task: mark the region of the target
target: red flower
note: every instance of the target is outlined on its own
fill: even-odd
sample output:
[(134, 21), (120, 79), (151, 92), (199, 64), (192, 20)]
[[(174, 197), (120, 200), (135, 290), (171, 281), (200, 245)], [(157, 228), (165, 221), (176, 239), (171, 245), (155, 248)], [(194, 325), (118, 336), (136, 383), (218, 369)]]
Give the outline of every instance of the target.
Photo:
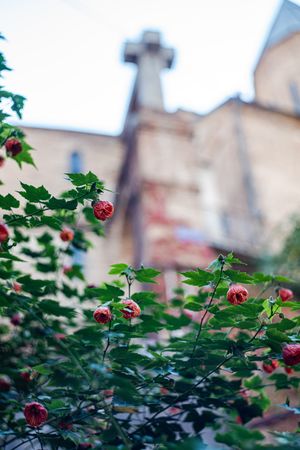
[(21, 372), (21, 374), (20, 375), (24, 381), (28, 382), (32, 381), (33, 378), (32, 377), (31, 371), (30, 370), (26, 371)]
[(292, 368), (290, 367), (286, 367), (284, 368), (286, 373), (288, 374), (292, 374), (294, 372)]
[(125, 309), (122, 309), (121, 311), (125, 319), (131, 319), (137, 317), (141, 314), (141, 310), (138, 304), (132, 300), (130, 299), (125, 299), (120, 302), (124, 305), (125, 305)]
[(0, 391), (5, 392), (9, 391), (11, 386), (10, 382), (4, 378), (0, 378)]
[(277, 360), (273, 360), (272, 359), (271, 364), (269, 364), (263, 363), (262, 367), (264, 371), (268, 373), (272, 373), (275, 369), (279, 367), (279, 362)]
[(9, 235), (8, 229), (5, 224), (0, 224), (0, 243), (2, 243), (6, 241), (8, 239)]
[(292, 366), (296, 365), (300, 363), (300, 344), (287, 344), (283, 349), (282, 353), (283, 359), (286, 365), (291, 366)]
[(7, 140), (5, 144), (6, 151), (8, 156), (14, 157), (18, 155), (21, 151), (22, 153), (22, 145), (20, 141), (18, 139), (14, 138), (11, 138)]
[(57, 340), (62, 340), (66, 338), (66, 335), (63, 333), (56, 333), (52, 336)]
[(112, 389), (107, 389), (103, 391), (103, 395), (106, 397), (112, 397), (114, 393), (114, 390)]
[(242, 425), (243, 423), (242, 418), (239, 416), (237, 416), (235, 420), (236, 423)]
[(293, 294), (294, 295), (292, 290), (284, 288), (280, 288), (282, 289), (279, 289), (278, 293), (282, 301), (285, 302), (293, 298)]
[(110, 322), (112, 319), (112, 314), (108, 306), (99, 306), (94, 312), (93, 316), (97, 323), (106, 324)]
[(240, 285), (232, 285), (229, 289), (227, 293), (227, 299), (230, 303), (234, 305), (238, 305), (246, 301), (247, 300), (249, 295), (247, 289)]
[(12, 288), (16, 293), (17, 291), (17, 293), (22, 291), (22, 285), (19, 283), (15, 281), (12, 284)]
[(112, 203), (108, 201), (97, 201), (93, 206), (93, 210), (94, 216), (98, 219), (102, 221), (104, 221), (112, 216), (114, 212), (114, 207)]
[(12, 325), (17, 326), (21, 324), (21, 316), (17, 313), (15, 314), (11, 317), (10, 322)]
[(60, 236), (61, 240), (65, 242), (72, 241), (74, 237), (74, 231), (69, 228), (65, 228), (60, 232)]
[(164, 387), (160, 387), (160, 393), (163, 395), (168, 395), (169, 391), (168, 389)]
[(3, 167), (5, 163), (5, 158), (2, 156), (0, 156), (0, 167)]
[(24, 414), (27, 424), (33, 427), (38, 427), (43, 424), (47, 420), (48, 416), (48, 412), (46, 408), (44, 406), (37, 402), (33, 402), (25, 405), (24, 412)]
[(66, 430), (70, 430), (74, 427), (73, 426), (70, 420), (72, 419), (68, 417), (66, 417), (66, 418), (62, 420), (58, 423), (58, 427), (61, 429)]

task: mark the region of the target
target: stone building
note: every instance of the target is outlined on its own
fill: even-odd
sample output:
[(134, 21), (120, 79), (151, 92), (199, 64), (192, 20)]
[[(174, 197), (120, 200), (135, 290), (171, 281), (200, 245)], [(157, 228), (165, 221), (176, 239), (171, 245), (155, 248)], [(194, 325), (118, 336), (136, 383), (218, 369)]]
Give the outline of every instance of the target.
[[(56, 129), (24, 127), (28, 140), (37, 151), (35, 158), (39, 171), (27, 166), (21, 179), (38, 185), (43, 184), (56, 194), (67, 187), (63, 174), (70, 171), (94, 171), (116, 194), (109, 194), (108, 199), (115, 199), (116, 213), (107, 230), (107, 241), (95, 240), (95, 247), (90, 258), (85, 262), (88, 278), (94, 282), (105, 275), (108, 265), (114, 262), (151, 265), (164, 269), (167, 285), (171, 283), (177, 269), (206, 265), (217, 251), (233, 251), (248, 258), (257, 256), (268, 247), (274, 248), (279, 245), (286, 230), (291, 215), (300, 210), (300, 68), (300, 6), (285, 0), (272, 27), (254, 73), (255, 99), (248, 104), (237, 97), (231, 98), (206, 115), (180, 110), (174, 113), (167, 112), (164, 107), (160, 76), (162, 70), (171, 68), (175, 51), (164, 46), (157, 31), (144, 31), (140, 42), (127, 42), (124, 51), (124, 60), (137, 66), (136, 78), (122, 134), (118, 137)], [(5, 176), (9, 190), (17, 188), (18, 170), (11, 161)]]

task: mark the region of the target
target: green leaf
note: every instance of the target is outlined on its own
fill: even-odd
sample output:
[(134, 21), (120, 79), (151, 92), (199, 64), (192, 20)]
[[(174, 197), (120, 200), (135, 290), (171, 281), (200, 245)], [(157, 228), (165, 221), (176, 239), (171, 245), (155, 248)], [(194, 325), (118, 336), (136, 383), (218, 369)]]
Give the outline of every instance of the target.
[(268, 328), (266, 332), (267, 337), (272, 341), (280, 342), (289, 342), (290, 340), (290, 338), (285, 334), (275, 328)]
[(111, 275), (119, 275), (125, 270), (129, 267), (127, 266), (129, 265), (122, 263), (118, 264), (114, 264), (109, 267), (111, 267), (109, 273)]
[(90, 171), (86, 174), (87, 175), (80, 173), (66, 173), (66, 174), (73, 185), (78, 186), (83, 186), (89, 184), (96, 183), (100, 183), (102, 184), (96, 175)]
[(22, 187), (25, 191), (19, 191), (20, 195), (21, 195), (30, 202), (32, 203), (36, 203), (49, 200), (51, 196), (49, 192), (46, 190), (44, 186), (36, 187), (21, 182)]
[(45, 364), (41, 364), (39, 365), (33, 366), (32, 369), (37, 372), (43, 375), (48, 375), (52, 373), (52, 372), (48, 367), (47, 368)]
[(16, 199), (10, 194), (8, 194), (5, 196), (0, 195), (0, 208), (7, 210), (11, 210), (13, 208), (17, 208), (20, 206), (20, 202)]
[(8, 260), (21, 262), (25, 262), (24, 260), (16, 256), (11, 254), (12, 253), (4, 252), (0, 252), (0, 258), (6, 259)]
[(76, 312), (74, 308), (65, 307), (60, 305), (58, 301), (52, 300), (43, 300), (39, 305), (42, 311), (47, 314), (57, 316), (64, 316), (68, 318), (72, 318), (76, 316)]
[(249, 379), (246, 379), (244, 382), (245, 387), (252, 390), (258, 390), (262, 388), (263, 387), (262, 383), (262, 379), (257, 375), (254, 376)]
[(181, 274), (187, 278), (187, 279), (182, 281), (184, 282), (183, 283), (195, 286), (201, 287), (207, 285), (212, 281), (214, 280), (214, 276), (212, 273), (199, 269), (195, 271), (184, 272)]
[(152, 279), (156, 277), (160, 274), (160, 271), (158, 271), (152, 268), (140, 268), (142, 269), (135, 270), (135, 272), (136, 280), (143, 283), (156, 283), (156, 281)]
[(77, 200), (72, 200), (68, 201), (64, 199), (58, 199), (54, 197), (51, 197), (51, 198), (46, 204), (47, 207), (52, 210), (61, 209), (71, 210), (75, 210), (77, 208), (78, 204)]
[(252, 276), (251, 276), (245, 272), (243, 272), (232, 270), (226, 270), (225, 272), (224, 270), (224, 275), (229, 278), (229, 280), (235, 283), (253, 284), (254, 281)]

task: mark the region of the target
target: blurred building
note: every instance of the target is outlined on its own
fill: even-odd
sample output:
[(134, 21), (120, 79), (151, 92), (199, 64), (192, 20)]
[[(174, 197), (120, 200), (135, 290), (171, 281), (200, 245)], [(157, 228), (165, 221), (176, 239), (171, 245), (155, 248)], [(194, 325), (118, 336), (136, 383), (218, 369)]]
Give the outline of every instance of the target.
[[(174, 113), (165, 112), (160, 76), (162, 70), (171, 68), (175, 51), (164, 46), (157, 31), (144, 31), (140, 41), (125, 43), (124, 62), (136, 64), (137, 69), (136, 78), (122, 135), (118, 137), (64, 130), (24, 127), (28, 140), (37, 151), (35, 158), (39, 171), (27, 167), (21, 176), (24, 181), (43, 184), (56, 193), (68, 187), (62, 174), (66, 172), (84, 172), (91, 170), (106, 182), (107, 187), (116, 191), (108, 199), (114, 198), (116, 213), (108, 228), (108, 240), (95, 242), (95, 248), (90, 259), (86, 261), (87, 272), (92, 282), (102, 276), (110, 263), (117, 262), (151, 265), (163, 268), (171, 284), (175, 269), (205, 265), (217, 251), (233, 251), (245, 257), (255, 257), (267, 246), (279, 245), (291, 215), (299, 211), (300, 201), (300, 29), (300, 7), (289, 1), (284, 1), (267, 39), (254, 73), (255, 97), (253, 102), (247, 103), (237, 97), (231, 98), (207, 115), (202, 115), (180, 110)], [(9, 187), (18, 175), (16, 169), (11, 166)]]

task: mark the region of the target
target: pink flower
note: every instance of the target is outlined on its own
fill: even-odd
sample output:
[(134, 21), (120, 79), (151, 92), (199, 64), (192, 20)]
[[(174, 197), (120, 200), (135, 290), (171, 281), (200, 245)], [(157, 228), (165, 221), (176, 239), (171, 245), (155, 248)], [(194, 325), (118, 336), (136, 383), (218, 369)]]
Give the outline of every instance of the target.
[(112, 216), (114, 212), (114, 207), (112, 203), (108, 201), (97, 201), (93, 206), (93, 210), (94, 216), (98, 219), (102, 221), (104, 221)]
[(300, 363), (300, 344), (287, 344), (283, 349), (282, 353), (283, 359), (286, 365), (291, 366), (292, 366), (296, 365)]
[(46, 408), (44, 406), (37, 402), (33, 402), (25, 405), (24, 412), (24, 414), (27, 424), (33, 427), (38, 427), (43, 424), (47, 420), (48, 416), (48, 412)]
[(141, 310), (138, 304), (131, 299), (125, 299), (120, 302), (124, 305), (125, 305), (125, 309), (122, 309), (121, 311), (125, 319), (130, 319), (138, 317), (141, 313)]
[(108, 306), (99, 306), (94, 312), (93, 316), (97, 323), (106, 324), (110, 322), (112, 319), (112, 314)]
[(293, 298), (293, 291), (289, 289), (284, 288), (280, 288), (282, 289), (279, 289), (278, 293), (282, 301), (285, 302)]
[(238, 305), (246, 301), (247, 300), (249, 295), (247, 289), (240, 285), (232, 285), (229, 289), (227, 293), (227, 299), (230, 303), (234, 305)]

